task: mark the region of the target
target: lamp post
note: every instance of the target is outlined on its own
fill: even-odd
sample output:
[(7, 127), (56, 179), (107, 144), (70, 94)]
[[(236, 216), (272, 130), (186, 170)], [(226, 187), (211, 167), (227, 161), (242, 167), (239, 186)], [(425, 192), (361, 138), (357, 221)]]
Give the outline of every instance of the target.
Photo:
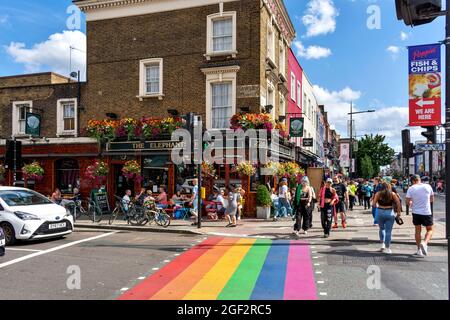
[[(371, 110), (363, 111), (353, 112), (353, 104), (351, 101), (350, 106), (350, 114), (349, 112), (350, 118), (350, 146), (349, 150), (350, 166), (350, 178), (352, 178), (353, 160), (352, 162), (353, 155), (352, 157), (353, 149), (353, 115), (358, 114), (368, 113), (372, 113), (376, 112), (375, 110)], [(355, 162), (355, 168), (356, 166), (356, 160)]]

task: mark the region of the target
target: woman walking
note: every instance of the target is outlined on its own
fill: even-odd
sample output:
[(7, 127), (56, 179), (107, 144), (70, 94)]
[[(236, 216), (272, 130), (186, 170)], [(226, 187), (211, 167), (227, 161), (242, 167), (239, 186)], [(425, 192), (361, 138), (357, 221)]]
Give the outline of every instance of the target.
[(321, 188), (318, 200), (320, 208), (321, 216), (321, 221), (324, 232), (324, 237), (329, 238), (332, 225), (333, 215), (333, 210), (334, 202), (336, 202), (336, 190), (332, 186), (333, 181), (329, 177), (326, 181), (325, 186)]
[(390, 184), (386, 182), (383, 182), (373, 200), (373, 207), (377, 207), (377, 219), (379, 226), (380, 231), (379, 232), (380, 239), (382, 246), (380, 251), (388, 254), (392, 253), (390, 246), (392, 237), (392, 232), (396, 217), (401, 217), (401, 204), (397, 195), (393, 192)]
[(283, 179), (280, 184), (279, 189), (279, 193), (278, 202), (279, 202), (277, 215), (273, 218), (276, 222), (280, 216), (280, 215), (285, 216), (291, 215), (291, 210), (292, 212), (291, 206), (289, 200), (289, 194), (288, 196), (289, 190), (287, 184), (287, 179)]
[(303, 230), (305, 235), (310, 228), (312, 219), (312, 207), (313, 193), (311, 189), (309, 180), (306, 176), (302, 178), (301, 185), (300, 199), (299, 200), (296, 215), (296, 227), (295, 231), (297, 236), (298, 236), (301, 229)]
[(225, 227), (237, 227), (236, 218), (238, 208), (238, 204), (237, 200), (238, 198), (238, 194), (237, 194), (234, 189), (233, 191), (230, 186), (227, 190), (228, 191), (227, 196), (228, 203), (226, 209), (225, 214), (229, 222), (229, 224)]

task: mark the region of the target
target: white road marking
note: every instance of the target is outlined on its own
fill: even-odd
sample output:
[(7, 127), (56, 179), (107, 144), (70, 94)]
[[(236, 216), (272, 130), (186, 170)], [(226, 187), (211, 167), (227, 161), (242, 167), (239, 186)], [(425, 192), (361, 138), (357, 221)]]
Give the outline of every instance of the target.
[(8, 251), (17, 251), (32, 252), (40, 252), (44, 250), (29, 249), (26, 249), (12, 248), (8, 247), (7, 250)]
[(326, 282), (324, 281), (317, 281), (318, 284), (324, 284)]
[(159, 268), (152, 268), (152, 271), (156, 271), (160, 269)]
[(143, 280), (147, 278), (143, 276), (142, 276), (137, 279), (139, 280)]
[(314, 256), (313, 259), (317, 259), (321, 258), (321, 256)]
[(319, 295), (322, 296), (327, 296), (327, 293), (325, 292), (320, 292)]
[(174, 254), (174, 256), (180, 256), (180, 254)]
[(120, 291), (126, 291), (130, 289), (128, 288), (124, 288), (120, 289)]
[(318, 274), (322, 274), (322, 271), (317, 271), (314, 273)]
[(320, 266), (320, 263), (315, 263), (314, 266)]
[(172, 261), (171, 260), (164, 260), (164, 263), (168, 263)]
[(312, 251), (313, 254), (317, 254), (319, 252), (317, 251)]
[(0, 269), (20, 262), (36, 257), (53, 252), (60, 250), (86, 242), (95, 240), (115, 234), (121, 232), (119, 231), (116, 231), (112, 232), (93, 237), (68, 243), (63, 245), (59, 246), (49, 249), (33, 253), (4, 263), (0, 264)]

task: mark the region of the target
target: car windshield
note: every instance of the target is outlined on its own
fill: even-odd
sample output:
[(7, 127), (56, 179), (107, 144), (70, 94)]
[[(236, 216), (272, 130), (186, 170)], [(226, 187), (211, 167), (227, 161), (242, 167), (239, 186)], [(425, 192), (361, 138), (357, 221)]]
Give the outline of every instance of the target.
[(27, 206), (34, 205), (51, 204), (52, 202), (43, 196), (35, 192), (26, 190), (10, 190), (8, 191), (0, 191), (0, 197), (7, 205), (12, 207), (17, 206)]

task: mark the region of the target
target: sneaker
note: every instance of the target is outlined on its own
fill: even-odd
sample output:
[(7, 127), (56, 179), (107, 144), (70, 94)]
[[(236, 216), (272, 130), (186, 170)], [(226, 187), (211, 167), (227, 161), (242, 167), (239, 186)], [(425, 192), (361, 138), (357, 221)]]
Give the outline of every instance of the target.
[(324, 234), (324, 238), (329, 238), (330, 235), (328, 234)]
[(384, 253), (389, 255), (393, 253), (392, 252), (390, 248), (386, 248), (384, 251)]
[(304, 235), (307, 235), (308, 233), (308, 231), (304, 231)]
[(335, 229), (339, 228), (338, 227), (338, 224), (336, 224), (338, 223), (334, 224), (332, 228)]
[(421, 249), (416, 250), (418, 251), (412, 256), (417, 257), (424, 257), (423, 253), (422, 253)]
[(386, 246), (383, 242), (381, 249), (380, 248), (380, 252), (384, 252), (386, 248)]
[(423, 254), (423, 255), (427, 256), (428, 254), (428, 247), (426, 243), (422, 242), (420, 245), (420, 249)]
[(347, 228), (347, 224), (344, 222), (342, 225), (342, 226), (345, 230)]
[(295, 236), (298, 236), (299, 234), (299, 232), (298, 231), (294, 231), (292, 234)]

